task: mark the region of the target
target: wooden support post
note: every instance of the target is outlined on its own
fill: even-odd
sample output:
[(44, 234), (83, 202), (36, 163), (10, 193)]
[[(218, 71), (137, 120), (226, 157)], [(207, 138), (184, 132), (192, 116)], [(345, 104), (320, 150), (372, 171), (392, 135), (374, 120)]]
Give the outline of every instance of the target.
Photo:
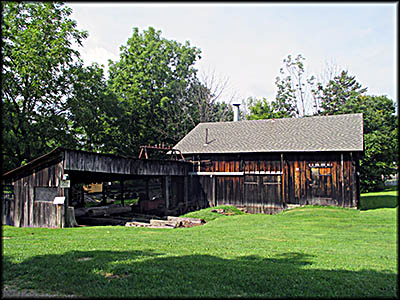
[(121, 199), (121, 203), (123, 207), (124, 205), (124, 181), (122, 180), (121, 179), (120, 184)]
[(82, 185), (81, 188), (81, 195), (80, 204), (83, 208), (84, 204), (84, 190)]
[(169, 190), (170, 180), (170, 176), (164, 176), (164, 189), (165, 205), (167, 211), (169, 208)]
[(189, 184), (188, 176), (184, 176), (184, 201), (185, 209), (188, 205), (188, 198), (189, 188), (188, 184)]
[(146, 199), (148, 200), (150, 199), (149, 194), (149, 179), (147, 178), (143, 179), (145, 180), (145, 189)]
[(212, 182), (212, 204), (213, 206), (217, 206), (216, 193), (216, 176), (214, 176), (211, 178)]
[(284, 160), (284, 156), (282, 152), (281, 154), (281, 185), (282, 201), (282, 203), (285, 203), (285, 188), (284, 179), (286, 175), (285, 172)]
[(64, 225), (68, 223), (67, 216), (67, 212), (68, 206), (70, 206), (72, 199), (72, 182), (70, 186), (70, 188), (64, 188), (64, 196), (65, 198), (64, 205), (57, 205), (58, 214), (60, 219), (59, 226), (57, 227), (62, 228), (66, 227)]
[(101, 203), (102, 205), (106, 205), (107, 204), (106, 193), (106, 184), (104, 181), (102, 184), (102, 199)]
[(56, 207), (57, 213), (56, 211), (57, 219), (57, 226), (58, 228), (62, 228), (62, 217), (61, 215), (62, 207), (65, 207), (65, 205), (61, 205), (57, 204)]
[(344, 203), (345, 199), (344, 190), (345, 179), (344, 176), (344, 162), (343, 153), (341, 153), (341, 167), (342, 181), (341, 185), (342, 193), (342, 204), (343, 208), (345, 206)]

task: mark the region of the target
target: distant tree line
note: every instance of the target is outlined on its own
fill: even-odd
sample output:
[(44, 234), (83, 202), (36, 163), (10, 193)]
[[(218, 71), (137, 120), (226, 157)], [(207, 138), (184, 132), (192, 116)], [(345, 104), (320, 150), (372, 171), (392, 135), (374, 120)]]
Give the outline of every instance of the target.
[(322, 78), (319, 82), (314, 75), (306, 79), (303, 61), (306, 59), (299, 54), (294, 60), (290, 54), (284, 61), (284, 68), (280, 70), (282, 77), (276, 77), (277, 94), (274, 100), (269, 101), (265, 98), (260, 99), (248, 98), (244, 103), (248, 112), (245, 117), (250, 120), (278, 118), (315, 116), (354, 113), (363, 113), (364, 145), (365, 152), (360, 161), (360, 175), (361, 189), (365, 192), (379, 189), (385, 179), (398, 172), (398, 121), (395, 103), (386, 96), (366, 95), (367, 88), (363, 88), (359, 82), (345, 70), (338, 71), (336, 66), (332, 66), (327, 70), (328, 78)]
[[(133, 28), (133, 34), (120, 49), (119, 60), (109, 62), (109, 69), (107, 79), (104, 73), (104, 66), (95, 63), (85, 66), (74, 44), (82, 46), (82, 42), (88, 37), (88, 32), (78, 30), (76, 22), (69, 17), (73, 11), (62, 2), (2, 2), (2, 108), (2, 139), (3, 171), (10, 170), (46, 153), (57, 146), (138, 157), (141, 145), (165, 143), (173, 146), (200, 122), (232, 121), (233, 117), (231, 106), (220, 98), (225, 85), (211, 76), (201, 79), (194, 65), (201, 57), (201, 51), (186, 41), (184, 44), (163, 38), (160, 32), (151, 27), (141, 33), (138, 28)], [(384, 96), (367, 95), (366, 90), (345, 70), (338, 72), (327, 72), (328, 78), (319, 81), (315, 76), (306, 77), (303, 56), (293, 57), (289, 54), (276, 80), (277, 94), (275, 100), (249, 98), (243, 101), (248, 112), (243, 116), (248, 120), (362, 112), (364, 116), (364, 126), (365, 154), (361, 161), (361, 179), (363, 190), (372, 190), (380, 184), (382, 175), (387, 177), (394, 173), (398, 147), (397, 138), (397, 120), (393, 101)]]

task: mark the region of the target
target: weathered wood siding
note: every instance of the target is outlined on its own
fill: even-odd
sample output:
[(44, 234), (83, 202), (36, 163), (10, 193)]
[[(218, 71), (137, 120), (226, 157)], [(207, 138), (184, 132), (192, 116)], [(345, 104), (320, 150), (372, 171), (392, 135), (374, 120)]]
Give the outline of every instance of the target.
[(282, 199), (282, 175), (280, 154), (242, 155), (200, 155), (189, 158), (194, 162), (191, 172), (208, 172), (207, 175), (191, 175), (191, 182), (200, 182), (196, 185), (191, 184), (192, 191), (191, 197), (200, 199), (198, 201), (207, 200), (210, 205), (233, 205), (245, 207), (252, 212), (269, 212), (283, 208)]
[(158, 176), (162, 175), (181, 176), (186, 175), (190, 164), (178, 161), (147, 160), (143, 159), (124, 158), (112, 155), (105, 155), (80, 151), (75, 151), (67, 150), (65, 153), (65, 158), (64, 169), (67, 171), (92, 172), (112, 174), (135, 175), (154, 175)]
[(21, 177), (14, 182), (14, 200), (12, 206), (14, 207), (9, 211), (10, 215), (8, 219), (12, 221), (12, 225), (19, 227), (64, 227), (64, 205), (54, 205), (51, 198), (49, 201), (35, 200), (35, 187), (53, 187), (57, 189), (56, 192), (57, 196), (64, 196), (64, 192), (63, 189), (58, 187), (63, 172), (62, 161), (57, 161), (52, 165), (39, 169), (34, 169), (30, 175)]
[(193, 161), (191, 182), (196, 181), (200, 183), (196, 186), (191, 183), (192, 197), (208, 201), (209, 205), (220, 205), (227, 204), (246, 207), (251, 212), (270, 212), (282, 209), (287, 204), (309, 204), (332, 205), (347, 207), (356, 207), (359, 199), (359, 185), (357, 173), (359, 154), (328, 152), (326, 153), (292, 153), (230, 154), (201, 155), (187, 156), (186, 159)]
[(287, 197), (287, 203), (292, 204), (336, 205), (344, 207), (356, 207), (359, 200), (359, 185), (357, 177), (358, 157), (353, 157), (352, 153), (320, 153), (316, 154), (284, 154), (284, 193)]
[[(114, 155), (107, 155), (59, 148), (35, 160), (26, 166), (16, 169), (7, 180), (12, 182), (14, 187), (14, 200), (7, 202), (7, 207), (3, 211), (3, 220), (9, 225), (20, 227), (65, 227), (65, 206), (52, 204), (55, 196), (65, 196), (67, 200), (66, 205), (71, 204), (69, 189), (64, 189), (59, 187), (63, 175), (68, 174), (72, 185), (77, 183), (111, 181), (134, 177), (138, 178), (143, 177), (170, 177), (168, 207), (173, 208), (183, 204), (187, 199), (188, 189), (184, 187), (184, 178), (191, 166), (191, 163), (177, 161), (145, 160), (126, 158)], [(46, 199), (35, 199), (35, 192), (39, 194)]]

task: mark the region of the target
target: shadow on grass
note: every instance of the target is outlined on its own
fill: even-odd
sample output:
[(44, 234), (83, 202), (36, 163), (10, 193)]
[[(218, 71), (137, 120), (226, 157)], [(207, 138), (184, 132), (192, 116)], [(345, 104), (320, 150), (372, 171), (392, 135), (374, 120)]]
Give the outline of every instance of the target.
[(60, 255), (46, 255), (33, 257), (19, 263), (13, 263), (7, 257), (3, 257), (3, 279), (6, 284), (15, 283), (21, 288), (33, 288), (40, 292), (55, 292), (83, 297), (235, 297), (363, 297), (397, 297), (397, 275), (390, 272), (379, 272), (371, 270), (352, 271), (312, 269), (312, 256), (299, 253), (284, 253), (276, 257), (267, 259), (256, 256), (246, 256), (230, 259), (207, 255), (168, 256), (150, 251), (73, 251)]
[(396, 195), (384, 195), (370, 196), (366, 195), (361, 197), (360, 202), (360, 209), (363, 210), (367, 210), (381, 208), (394, 208), (398, 206), (398, 196)]

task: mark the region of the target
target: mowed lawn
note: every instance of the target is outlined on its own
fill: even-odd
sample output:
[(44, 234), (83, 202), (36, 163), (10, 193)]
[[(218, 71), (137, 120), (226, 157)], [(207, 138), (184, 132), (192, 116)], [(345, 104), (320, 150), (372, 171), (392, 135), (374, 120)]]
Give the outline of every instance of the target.
[[(71, 294), (82, 297), (272, 297), (397, 297), (397, 208), (391, 207), (368, 209), (368, 194), (362, 197), (364, 210), (324, 207), (307, 207), (290, 210), (275, 215), (241, 214), (230, 216), (221, 216), (207, 210), (200, 213), (210, 222), (198, 227), (174, 229), (157, 229), (114, 226), (56, 229), (3, 227), (3, 284), (32, 289), (45, 293)], [(381, 195), (392, 196), (391, 201), (397, 201), (397, 191), (393, 190)]]

